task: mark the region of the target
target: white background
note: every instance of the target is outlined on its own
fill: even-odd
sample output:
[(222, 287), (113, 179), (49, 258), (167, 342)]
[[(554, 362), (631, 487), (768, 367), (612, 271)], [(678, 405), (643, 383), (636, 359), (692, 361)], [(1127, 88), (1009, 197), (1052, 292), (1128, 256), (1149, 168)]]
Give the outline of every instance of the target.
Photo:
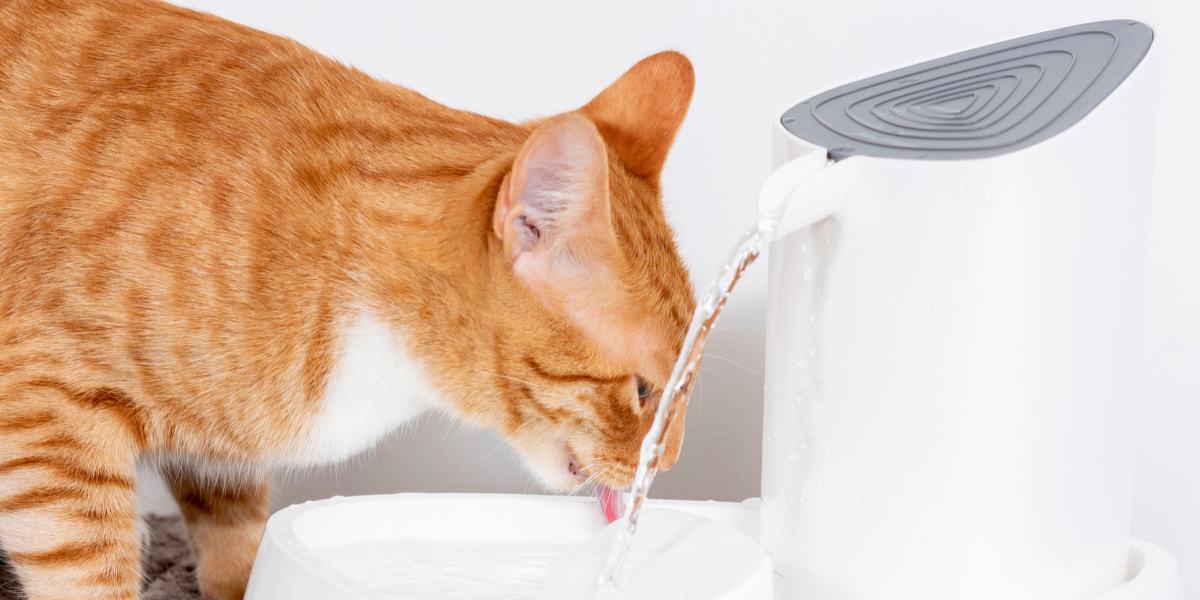
[[(770, 169), (770, 125), (781, 109), (830, 86), (947, 53), (1055, 27), (1108, 18), (1139, 18), (1155, 26), (1163, 66), (1150, 290), (1149, 351), (1143, 395), (1136, 399), (1139, 449), (1135, 534), (1169, 548), (1181, 561), (1190, 599), (1200, 599), (1200, 479), (1193, 464), (1200, 450), (1200, 218), (1200, 15), (1195, 0), (1017, 0), (978, 2), (947, 0), (828, 2), (608, 1), (588, 4), (550, 1), (476, 2), (429, 2), (253, 0), (182, 0), (184, 4), (292, 38), (379, 77), (411, 87), (452, 106), (515, 120), (568, 110), (583, 103), (640, 57), (666, 47), (682, 50), (692, 58), (697, 72), (696, 98), (663, 177), (667, 209), (695, 281), (706, 283), (739, 233), (753, 221), (756, 189)], [(762, 332), (765, 279), (759, 267), (732, 303), (713, 337), (700, 387), (689, 414), (687, 443), (680, 465), (658, 479), (655, 496), (734, 499), (758, 495), (761, 420)], [(486, 432), (469, 432), (433, 417), (394, 437), (380, 449), (337, 468), (290, 476), (276, 495), (281, 505), (309, 498), (400, 491), (535, 491), (502, 442)], [(170, 501), (153, 482), (143, 488), (143, 502), (150, 510), (170, 510)]]

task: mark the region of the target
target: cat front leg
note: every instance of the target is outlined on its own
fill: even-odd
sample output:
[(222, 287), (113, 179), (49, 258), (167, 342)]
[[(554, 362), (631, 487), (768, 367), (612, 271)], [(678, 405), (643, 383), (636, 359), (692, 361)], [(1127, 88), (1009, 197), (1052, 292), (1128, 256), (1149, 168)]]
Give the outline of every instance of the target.
[(9, 558), (29, 600), (137, 600), (140, 586), (140, 554), (134, 482), (138, 442), (130, 427), (129, 416), (122, 412), (122, 395), (112, 390), (80, 391), (64, 383), (45, 379), (32, 379), (0, 387), (0, 543)]
[(266, 478), (206, 478), (179, 467), (168, 467), (162, 473), (176, 500), (186, 523), (192, 547), (197, 556), (199, 583), (204, 600), (242, 600), (269, 512), (269, 483)]

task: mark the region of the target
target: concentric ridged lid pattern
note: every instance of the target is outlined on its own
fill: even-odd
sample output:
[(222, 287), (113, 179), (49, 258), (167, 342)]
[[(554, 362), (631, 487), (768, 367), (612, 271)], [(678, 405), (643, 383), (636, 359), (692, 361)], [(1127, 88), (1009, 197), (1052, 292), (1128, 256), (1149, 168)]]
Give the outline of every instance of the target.
[(1153, 30), (1139, 21), (1116, 20), (1091, 23), (1045, 32), (944, 57), (835, 88), (804, 101), (783, 113), (783, 126), (794, 135), (828, 149), (833, 159), (856, 155), (914, 159), (962, 159), (995, 156), (1036, 144), (1066, 130), (1100, 104), (1138, 66), (1153, 40)]

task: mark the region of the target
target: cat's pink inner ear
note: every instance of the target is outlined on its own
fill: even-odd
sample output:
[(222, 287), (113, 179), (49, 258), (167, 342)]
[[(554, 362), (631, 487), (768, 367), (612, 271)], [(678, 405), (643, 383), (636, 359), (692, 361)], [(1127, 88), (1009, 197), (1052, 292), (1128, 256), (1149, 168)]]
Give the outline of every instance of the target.
[(587, 118), (577, 114), (567, 114), (551, 118), (536, 129), (522, 147), (497, 201), (493, 223), (509, 257), (515, 259), (525, 252), (545, 252), (557, 255), (582, 258), (600, 242), (612, 237), (611, 217), (609, 207), (607, 150), (596, 128)]

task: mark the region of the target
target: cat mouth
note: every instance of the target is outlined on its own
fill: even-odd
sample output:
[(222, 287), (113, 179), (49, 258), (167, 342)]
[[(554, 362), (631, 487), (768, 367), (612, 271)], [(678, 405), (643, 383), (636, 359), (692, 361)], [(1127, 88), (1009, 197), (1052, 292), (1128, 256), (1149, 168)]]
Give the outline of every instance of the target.
[(584, 469), (582, 464), (577, 457), (576, 453), (568, 446), (564, 444), (566, 455), (567, 464), (566, 469), (569, 475), (576, 481), (577, 485), (581, 485), (587, 481), (588, 477)]
[(564, 443), (564, 448), (567, 455), (567, 471), (576, 483), (577, 489), (590, 481), (595, 484), (593, 491), (600, 511), (606, 523), (611, 524), (622, 516), (625, 506), (623, 493), (619, 490), (611, 487), (600, 481), (596, 481), (586, 473), (574, 452)]
[(599, 486), (625, 489), (630, 485), (634, 476), (635, 467), (631, 465), (601, 465), (598, 471), (591, 471), (589, 467), (596, 467), (596, 463), (586, 466), (574, 451), (564, 442), (563, 447), (565, 455), (565, 472), (574, 483), (577, 489), (589, 483)]

